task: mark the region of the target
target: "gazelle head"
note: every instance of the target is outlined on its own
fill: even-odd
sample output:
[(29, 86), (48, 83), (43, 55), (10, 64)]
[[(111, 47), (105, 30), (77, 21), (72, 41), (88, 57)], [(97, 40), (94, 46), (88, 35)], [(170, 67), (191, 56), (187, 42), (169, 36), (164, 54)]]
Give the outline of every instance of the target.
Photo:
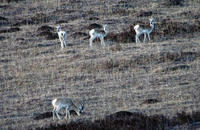
[(150, 26), (153, 26), (155, 22), (154, 18), (150, 18), (149, 20), (150, 22)]
[(82, 113), (84, 110), (84, 104), (82, 103), (80, 103), (80, 105), (78, 109), (79, 113)]
[(106, 36), (109, 32), (108, 25), (106, 24), (102, 26), (104, 27), (103, 28), (105, 32), (104, 36)]
[(60, 24), (57, 28), (58, 33), (60, 30), (61, 32), (61, 28)]
[(108, 25), (106, 24), (103, 25), (104, 30), (108, 30)]

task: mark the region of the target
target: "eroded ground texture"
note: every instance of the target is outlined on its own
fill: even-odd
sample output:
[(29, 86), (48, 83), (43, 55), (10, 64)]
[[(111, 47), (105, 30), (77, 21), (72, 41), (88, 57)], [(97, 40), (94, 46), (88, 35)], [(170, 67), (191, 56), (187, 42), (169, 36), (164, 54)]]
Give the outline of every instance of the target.
[[(145, 129), (199, 129), (200, 113), (200, 36), (200, 0), (102, 0), (34, 0), (30, 1), (26, 0), (0, 0), (0, 115), (0, 129), (136, 129), (140, 130)], [(72, 110), (72, 118), (68, 120), (53, 121), (51, 99), (61, 96), (71, 97), (77, 103), (80, 101), (85, 104), (85, 111), (80, 116), (76, 116)], [(155, 18), (155, 28), (151, 34), (151, 41), (147, 43), (135, 43), (135, 35), (134, 26), (138, 24), (149, 27), (149, 18)], [(96, 39), (93, 50), (89, 45), (89, 30), (93, 28), (101, 28), (103, 24), (107, 24), (109, 28), (109, 33), (105, 39), (106, 47), (101, 46), (100, 41)], [(61, 49), (56, 29), (59, 24), (67, 33), (68, 44), (66, 48)], [(142, 35), (139, 40), (143, 41)], [(64, 116), (64, 112), (60, 113)]]

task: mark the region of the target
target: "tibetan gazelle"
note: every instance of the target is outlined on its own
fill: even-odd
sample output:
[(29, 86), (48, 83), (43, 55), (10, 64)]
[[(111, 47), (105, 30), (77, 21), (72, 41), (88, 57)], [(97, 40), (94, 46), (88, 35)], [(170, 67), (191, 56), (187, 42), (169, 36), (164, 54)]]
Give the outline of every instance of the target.
[(67, 46), (67, 33), (66, 32), (61, 30), (61, 26), (58, 26), (57, 29), (58, 36), (61, 43), (61, 48), (63, 48)]
[(54, 98), (56, 99), (52, 100), (53, 110), (53, 121), (55, 118), (55, 113), (60, 121), (61, 119), (61, 118), (58, 113), (59, 113), (59, 111), (63, 108), (67, 109), (66, 110), (66, 114), (65, 118), (67, 119), (68, 118), (70, 119), (71, 118), (70, 115), (70, 110), (74, 110), (77, 114), (79, 117), (80, 113), (82, 113), (84, 109), (84, 104), (83, 106), (82, 102), (78, 108), (74, 103), (71, 98), (68, 98), (65, 97), (61, 98)]
[(150, 39), (151, 41), (150, 35), (154, 28), (154, 24), (155, 22), (153, 18), (151, 18), (150, 20), (149, 18), (150, 24), (150, 28), (143, 28), (139, 26), (141, 25), (138, 24), (134, 26), (134, 29), (136, 33), (135, 39), (136, 43), (139, 43), (141, 41), (139, 39), (140, 35), (144, 34), (144, 44), (146, 41), (146, 33), (150, 42)]
[(92, 43), (93, 45), (93, 40), (97, 38), (100, 38), (101, 42), (101, 45), (105, 46), (104, 37), (106, 37), (109, 31), (107, 23), (106, 25), (103, 25), (103, 30), (95, 29), (93, 29), (89, 31), (90, 39), (90, 47), (93, 48)]

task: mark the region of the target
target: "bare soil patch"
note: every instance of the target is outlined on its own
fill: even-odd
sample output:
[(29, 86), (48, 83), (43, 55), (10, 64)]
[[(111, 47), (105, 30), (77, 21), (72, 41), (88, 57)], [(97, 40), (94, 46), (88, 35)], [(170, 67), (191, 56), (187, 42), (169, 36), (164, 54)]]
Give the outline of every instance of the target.
[[(44, 130), (49, 129), (47, 130), (62, 129), (68, 129), (72, 130), (74, 129), (91, 130), (95, 129), (100, 130), (105, 130), (124, 129), (124, 130), (133, 129), (137, 130), (146, 129), (153, 130), (158, 128), (161, 129), (170, 129), (177, 125), (182, 125), (200, 121), (200, 114), (199, 112), (195, 112), (190, 115), (183, 112), (178, 114), (171, 119), (166, 118), (162, 115), (158, 115), (150, 116), (144, 115), (140, 113), (133, 113), (125, 111), (120, 111), (118, 112), (107, 116), (103, 119), (99, 120), (95, 120), (94, 122), (89, 121), (84, 121), (70, 122), (69, 124), (65, 125), (60, 125), (54, 126), (52, 123), (49, 127), (41, 128), (35, 128), (39, 130)], [(189, 127), (192, 128), (192, 126)]]

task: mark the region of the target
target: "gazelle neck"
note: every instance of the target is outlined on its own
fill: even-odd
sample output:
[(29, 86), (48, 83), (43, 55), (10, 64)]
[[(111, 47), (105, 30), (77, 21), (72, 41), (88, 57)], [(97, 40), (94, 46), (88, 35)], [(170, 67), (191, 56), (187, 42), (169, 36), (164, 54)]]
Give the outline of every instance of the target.
[(104, 33), (105, 31), (104, 38), (108, 33), (109, 31), (107, 26), (105, 27), (104, 28)]
[(153, 31), (154, 27), (154, 23), (151, 24), (150, 22), (151, 30), (150, 28), (149, 33), (151, 33)]

